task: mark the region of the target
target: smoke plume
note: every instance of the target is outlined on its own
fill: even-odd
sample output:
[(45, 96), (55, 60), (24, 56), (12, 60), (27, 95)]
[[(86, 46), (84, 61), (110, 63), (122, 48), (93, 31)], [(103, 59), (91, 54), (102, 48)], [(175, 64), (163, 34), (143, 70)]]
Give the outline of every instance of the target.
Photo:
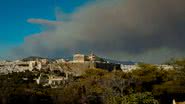
[(53, 21), (38, 19), (30, 19), (27, 21), (34, 23), (50, 26), (56, 28), (49, 29), (36, 34), (31, 36), (26, 37), (25, 42), (21, 46), (17, 48), (13, 51), (16, 56), (21, 56), (38, 55), (48, 57), (68, 56), (74, 53), (78, 52), (87, 53), (92, 51), (102, 56), (106, 57), (110, 56), (112, 58), (122, 60), (132, 60), (139, 61), (160, 62), (172, 57), (181, 57), (185, 56), (185, 0), (105, 0), (101, 1), (97, 1), (79, 8), (75, 12), (71, 13), (68, 21)]

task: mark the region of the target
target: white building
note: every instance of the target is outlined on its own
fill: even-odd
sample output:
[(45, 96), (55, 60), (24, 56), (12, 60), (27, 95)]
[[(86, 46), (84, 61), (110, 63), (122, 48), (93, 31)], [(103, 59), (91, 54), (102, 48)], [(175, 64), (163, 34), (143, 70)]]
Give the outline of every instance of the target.
[(140, 67), (137, 65), (125, 65), (121, 64), (121, 67), (122, 71), (126, 72), (134, 70)]
[(85, 63), (83, 62), (88, 61), (88, 57), (86, 55), (82, 54), (75, 54), (73, 57), (73, 61), (71, 62), (76, 63)]
[(56, 63), (66, 63), (68, 61), (64, 59), (58, 59), (54, 61), (56, 61)]
[(174, 67), (170, 65), (157, 65), (157, 67), (165, 70), (170, 70), (174, 69)]
[(25, 72), (26, 70), (31, 71), (33, 71), (33, 69), (41, 70), (42, 69), (42, 65), (46, 63), (46, 62), (45, 60), (41, 61), (35, 60), (37, 61), (23, 61), (17, 60), (15, 61), (10, 61), (12, 62), (8, 61), (1, 61), (0, 64), (0, 73), (5, 74), (11, 73), (14, 72)]
[[(138, 69), (139, 67), (137, 64), (135, 65), (121, 65), (121, 67), (122, 71), (126, 72)], [(155, 65), (157, 68), (167, 70), (173, 70), (174, 69), (173, 66), (169, 65)]]

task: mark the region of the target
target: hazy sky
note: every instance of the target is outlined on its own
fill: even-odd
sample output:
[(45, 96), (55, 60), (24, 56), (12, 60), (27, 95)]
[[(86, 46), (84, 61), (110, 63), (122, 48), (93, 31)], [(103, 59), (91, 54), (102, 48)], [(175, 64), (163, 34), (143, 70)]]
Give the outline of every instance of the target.
[(77, 7), (81, 6), (88, 2), (93, 0), (0, 0), (0, 38), (0, 47), (1, 49), (0, 54), (0, 58), (6, 59), (10, 59), (12, 57), (7, 54), (8, 53), (14, 48), (20, 46), (24, 41), (25, 37), (42, 31), (43, 30), (40, 26), (28, 23), (27, 20), (30, 18), (42, 18), (52, 20), (56, 20), (56, 12), (59, 7), (61, 11), (66, 13), (70, 13), (74, 11)]
[(141, 61), (153, 63), (160, 63), (175, 57), (185, 57), (185, 0), (20, 0), (17, 2), (14, 0), (0, 0), (1, 1), (0, 5), (1, 15), (0, 19), (1, 23), (0, 35), (2, 39), (0, 43), (1, 50), (0, 55), (6, 59), (15, 58), (20, 58), (30, 56), (57, 57), (68, 57), (75, 53), (79, 52), (87, 54), (92, 51), (97, 54), (103, 57), (107, 57), (118, 60), (126, 60)]

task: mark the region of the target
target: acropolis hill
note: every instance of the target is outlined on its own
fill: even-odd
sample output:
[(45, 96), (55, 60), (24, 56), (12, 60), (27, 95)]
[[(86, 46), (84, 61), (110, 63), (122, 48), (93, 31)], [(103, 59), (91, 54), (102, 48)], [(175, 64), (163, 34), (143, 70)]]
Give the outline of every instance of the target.
[[(36, 57), (31, 57), (25, 58), (21, 60), (11, 61), (0, 61), (0, 72), (1, 74), (5, 74), (15, 72), (36, 71), (34, 70), (43, 71), (49, 71), (58, 70), (67, 72), (78, 76), (79, 75), (83, 74), (86, 69), (94, 69), (99, 68), (97, 69), (102, 69), (110, 71), (115, 70), (120, 70), (127, 71), (132, 70), (137, 68), (137, 64), (130, 65), (118, 63), (112, 63), (94, 54), (85, 55), (83, 54), (74, 54), (73, 56), (73, 60), (59, 59), (54, 60), (50, 60), (46, 58)], [(163, 67), (170, 70), (171, 66), (165, 65), (158, 65), (161, 67)]]

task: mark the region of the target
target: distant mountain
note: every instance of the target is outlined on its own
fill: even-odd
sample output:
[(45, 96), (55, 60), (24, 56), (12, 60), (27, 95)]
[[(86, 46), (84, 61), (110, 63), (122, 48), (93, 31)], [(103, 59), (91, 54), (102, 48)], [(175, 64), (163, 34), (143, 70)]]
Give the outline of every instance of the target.
[(45, 58), (37, 56), (29, 56), (31, 57), (23, 58), (22, 61), (34, 61), (38, 59), (46, 59), (50, 61), (55, 61), (53, 59)]
[(133, 65), (137, 63), (138, 62), (128, 61), (121, 61), (109, 59), (105, 59), (104, 57), (104, 60), (108, 61), (110, 63), (117, 63), (125, 65)]
[(24, 58), (23, 57), (22, 61), (32, 61), (38, 59), (44, 59), (44, 58), (36, 56), (32, 56)]

